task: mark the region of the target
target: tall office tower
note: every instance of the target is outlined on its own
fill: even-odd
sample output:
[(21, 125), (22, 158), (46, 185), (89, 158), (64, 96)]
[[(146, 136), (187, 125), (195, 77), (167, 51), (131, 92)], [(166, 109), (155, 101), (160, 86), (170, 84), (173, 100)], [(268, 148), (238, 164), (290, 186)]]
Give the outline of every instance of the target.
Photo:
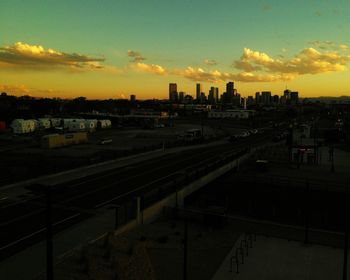
[(211, 87), (209, 91), (208, 97), (208, 101), (210, 104), (214, 104), (215, 103), (214, 98), (214, 91), (215, 91), (214, 87)]
[(290, 95), (290, 101), (292, 105), (297, 105), (299, 103), (298, 92), (291, 92)]
[(202, 87), (200, 83), (197, 83), (196, 86), (196, 98), (197, 102), (201, 102), (201, 99)]
[(177, 84), (175, 83), (169, 83), (169, 101), (177, 101), (178, 97), (177, 99), (178, 92), (177, 94)]
[(134, 103), (136, 100), (136, 95), (132, 94), (130, 96), (130, 102)]
[(255, 95), (255, 104), (257, 105), (261, 103), (261, 99), (260, 92), (256, 92)]
[(217, 86), (214, 91), (214, 98), (216, 103), (220, 102), (219, 101), (219, 89)]
[(261, 100), (264, 105), (270, 105), (271, 101), (271, 92), (269, 91), (263, 91), (261, 94), (261, 99), (263, 100)]
[(208, 100), (208, 101), (210, 104), (214, 104), (218, 103), (219, 99), (219, 89), (216, 87), (211, 87), (209, 91)]
[(246, 110), (247, 108), (247, 98), (243, 98), (245, 97), (241, 98), (241, 107), (244, 107), (242, 108)]
[(201, 98), (200, 96), (201, 103), (205, 103), (207, 99), (205, 93), (203, 92), (201, 92)]
[(291, 91), (288, 89), (287, 89), (284, 91), (284, 95), (283, 96), (287, 99), (285, 100), (289, 100), (291, 96)]
[(228, 82), (226, 85), (226, 92), (230, 98), (231, 96), (233, 97), (235, 95), (234, 82)]
[(184, 100), (185, 93), (183, 92), (179, 92), (179, 96), (177, 97), (179, 97), (179, 101), (181, 102), (185, 101)]
[(234, 95), (231, 100), (231, 104), (236, 107), (241, 107), (241, 95), (238, 93)]
[(254, 104), (254, 100), (253, 96), (248, 96), (246, 104), (248, 105), (246, 106), (252, 106)]
[(274, 95), (272, 99), (273, 101), (273, 103), (274, 105), (278, 105), (279, 103), (279, 96), (278, 95)]

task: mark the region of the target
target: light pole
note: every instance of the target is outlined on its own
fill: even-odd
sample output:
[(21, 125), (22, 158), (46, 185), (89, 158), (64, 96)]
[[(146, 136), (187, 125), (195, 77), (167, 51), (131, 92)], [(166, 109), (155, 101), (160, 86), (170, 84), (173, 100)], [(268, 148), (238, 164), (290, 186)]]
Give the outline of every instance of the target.
[(46, 250), (47, 256), (46, 260), (47, 272), (47, 280), (53, 280), (53, 241), (52, 220), (52, 192), (51, 187), (47, 186), (45, 192), (46, 190)]
[(188, 227), (188, 220), (185, 212), (184, 229), (184, 251), (183, 268), (183, 280), (187, 280), (188, 262)]

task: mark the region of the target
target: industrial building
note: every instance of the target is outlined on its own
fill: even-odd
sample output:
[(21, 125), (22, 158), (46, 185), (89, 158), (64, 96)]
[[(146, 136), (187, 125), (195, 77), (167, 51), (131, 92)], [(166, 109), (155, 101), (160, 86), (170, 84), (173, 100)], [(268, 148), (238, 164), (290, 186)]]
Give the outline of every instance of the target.
[(41, 140), (41, 147), (49, 149), (62, 147), (72, 145), (87, 143), (88, 139), (87, 138), (87, 133), (85, 132), (77, 132), (79, 133), (59, 134), (52, 134), (43, 136)]
[(228, 110), (224, 111), (209, 111), (208, 114), (208, 118), (225, 119), (247, 119), (252, 116), (253, 116), (255, 111), (253, 110)]

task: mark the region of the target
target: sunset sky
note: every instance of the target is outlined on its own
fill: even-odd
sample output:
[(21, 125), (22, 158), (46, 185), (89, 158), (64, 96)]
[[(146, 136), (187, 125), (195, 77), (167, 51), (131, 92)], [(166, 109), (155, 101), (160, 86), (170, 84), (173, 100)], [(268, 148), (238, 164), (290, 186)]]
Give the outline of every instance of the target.
[(10, 94), (55, 97), (122, 98), (134, 93), (139, 99), (168, 97), (168, 82), (178, 83), (178, 90), (194, 95), (196, 82), (202, 83), (206, 94), (211, 86), (219, 87), (222, 94), (226, 82), (234, 81), (237, 89), (243, 96), (254, 95), (255, 91), (270, 90), (274, 94), (280, 94), (286, 87), (299, 91), (301, 97), (350, 95), (350, 74), (349, 70), (350, 52), (350, 0), (296, 0), (290, 1), (226, 0), (30, 0), (0, 0), (0, 90)]

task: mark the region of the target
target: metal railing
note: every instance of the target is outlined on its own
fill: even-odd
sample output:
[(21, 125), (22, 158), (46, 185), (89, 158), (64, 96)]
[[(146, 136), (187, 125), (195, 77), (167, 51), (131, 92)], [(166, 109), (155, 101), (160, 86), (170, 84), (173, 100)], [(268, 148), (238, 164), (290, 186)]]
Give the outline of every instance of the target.
[(239, 264), (243, 265), (244, 264), (245, 256), (248, 257), (249, 255), (249, 249), (253, 249), (253, 240), (255, 243), (256, 239), (256, 234), (254, 233), (244, 233), (242, 238), (237, 240), (236, 244), (238, 244), (237, 248), (236, 245), (233, 250), (235, 253), (230, 259), (230, 263), (229, 272), (233, 272), (234, 263), (236, 267), (236, 274), (238, 274), (240, 270), (239, 269)]

